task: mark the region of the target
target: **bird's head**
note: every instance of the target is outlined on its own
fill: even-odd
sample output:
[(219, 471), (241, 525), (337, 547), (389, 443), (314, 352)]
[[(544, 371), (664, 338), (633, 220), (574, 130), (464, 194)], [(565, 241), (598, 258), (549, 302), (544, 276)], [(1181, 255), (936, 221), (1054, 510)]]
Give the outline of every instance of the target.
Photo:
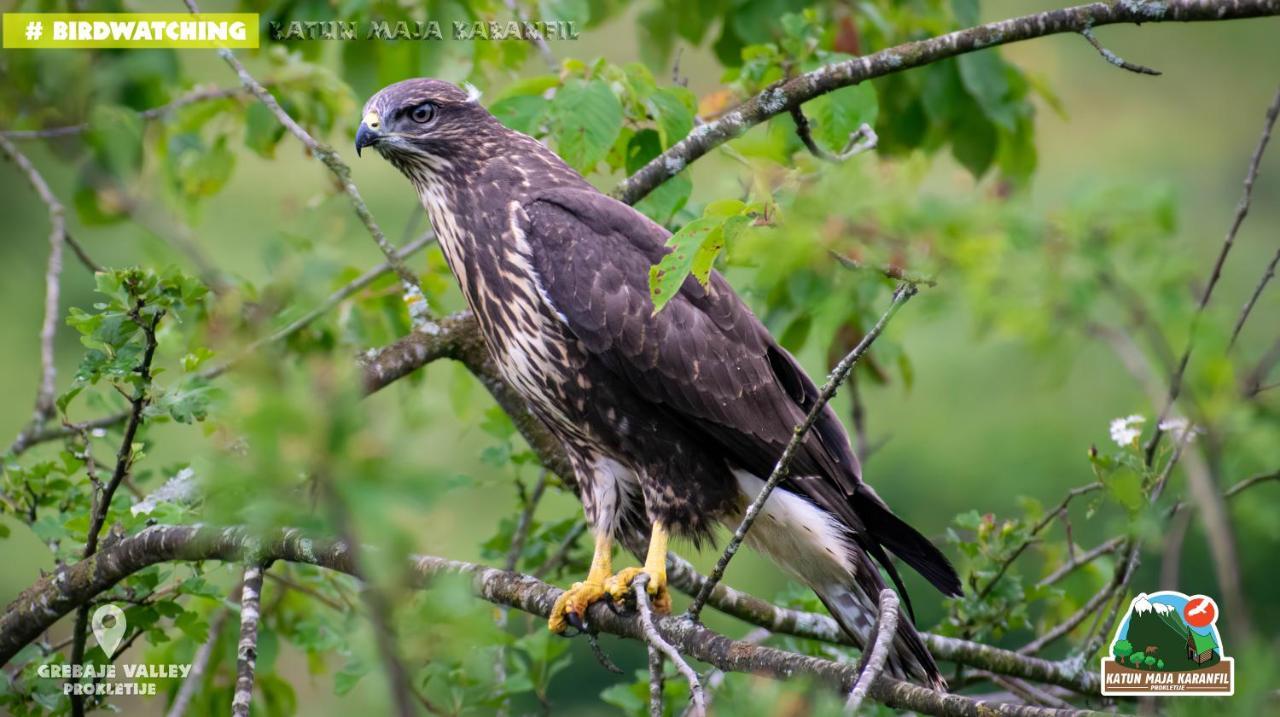
[(395, 83), (380, 90), (365, 104), (355, 143), (357, 153), (371, 145), (385, 158), (404, 169), (415, 164), (431, 165), (433, 160), (451, 161), (455, 157), (474, 156), (487, 131), (499, 123), (478, 103), (478, 92), (464, 90), (448, 82), (427, 78), (418, 78)]

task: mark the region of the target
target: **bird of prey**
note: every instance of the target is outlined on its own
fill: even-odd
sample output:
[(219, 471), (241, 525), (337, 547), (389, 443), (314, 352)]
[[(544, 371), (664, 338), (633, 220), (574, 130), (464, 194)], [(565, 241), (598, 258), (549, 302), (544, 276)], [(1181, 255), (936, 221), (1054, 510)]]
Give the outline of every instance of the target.
[[(355, 139), (356, 151), (371, 146), (409, 179), (429, 216), (443, 252), (501, 374), (562, 442), (577, 478), (587, 517), (595, 532), (595, 551), (588, 576), (561, 595), (548, 622), (552, 631), (583, 627), (588, 607), (597, 600), (625, 600), (633, 577), (647, 572), (656, 604), (667, 608), (666, 557), (669, 534), (703, 542), (718, 524), (735, 527), (819, 394), (814, 383), (717, 272), (705, 287), (691, 277), (657, 314), (648, 289), (649, 269), (665, 255), (669, 232), (626, 204), (604, 195), (536, 139), (506, 128), (478, 102), (478, 96), (444, 81), (422, 78), (392, 84), (369, 98)], [(958, 576), (938, 549), (894, 513), (865, 481), (842, 425), (828, 406), (798, 449), (788, 477), (772, 493), (747, 542), (814, 590), (850, 637), (865, 646), (883, 584), (876, 562), (906, 595), (887, 548), (947, 595), (961, 594)], [(909, 621), (900, 621), (889, 663), (891, 674), (943, 687), (937, 667)], [(644, 566), (612, 573), (612, 541), (639, 534), (650, 539)]]

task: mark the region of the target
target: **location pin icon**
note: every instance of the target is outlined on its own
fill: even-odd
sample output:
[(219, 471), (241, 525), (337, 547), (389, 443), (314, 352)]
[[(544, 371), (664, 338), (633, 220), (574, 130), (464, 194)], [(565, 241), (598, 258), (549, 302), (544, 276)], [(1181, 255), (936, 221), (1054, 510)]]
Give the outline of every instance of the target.
[(112, 657), (126, 631), (126, 622), (124, 614), (119, 608), (112, 604), (107, 604), (97, 608), (92, 617), (92, 628), (98, 644), (104, 651), (108, 658)]

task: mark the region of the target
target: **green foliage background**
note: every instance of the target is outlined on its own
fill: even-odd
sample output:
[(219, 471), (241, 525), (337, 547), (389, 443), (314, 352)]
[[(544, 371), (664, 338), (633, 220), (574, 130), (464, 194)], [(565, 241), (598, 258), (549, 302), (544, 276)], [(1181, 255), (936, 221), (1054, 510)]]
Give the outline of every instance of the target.
[[(1082, 327), (1096, 321), (1127, 329), (1124, 311), (1099, 285), (1101, 274), (1118, 277), (1142, 295), (1176, 352), (1184, 345), (1194, 300), (1230, 218), (1280, 62), (1277, 19), (1102, 29), (1098, 35), (1117, 53), (1166, 73), (1153, 79), (1108, 66), (1082, 38), (1058, 36), (964, 57), (836, 93), (806, 106), (818, 140), (834, 151), (862, 120), (876, 124), (881, 149), (834, 167), (804, 154), (785, 115), (700, 161), (640, 205), (670, 227), (701, 227), (727, 244), (715, 260), (784, 342), (819, 376), (886, 304), (891, 281), (832, 262), (830, 249), (872, 265), (891, 262), (938, 279), (899, 316), (857, 377), (874, 450), (865, 475), (902, 516), (942, 541), (966, 571), (982, 571), (1070, 488), (1104, 476), (1108, 491), (1073, 510), (1074, 539), (1086, 547), (1133, 527), (1149, 547), (1133, 588), (1154, 589), (1163, 526), (1140, 509), (1141, 477), (1123, 472), (1130, 455), (1107, 438), (1110, 418), (1155, 410), (1123, 366)], [(567, 715), (643, 711), (644, 690), (597, 667), (582, 644), (553, 638), (515, 614), (507, 632), (494, 627), (492, 609), (449, 583), (417, 595), (399, 586), (395, 556), (412, 551), (496, 563), (504, 556), (519, 504), (515, 478), (531, 487), (539, 469), (487, 395), (463, 369), (443, 362), (362, 401), (350, 356), (400, 337), (410, 325), (396, 286), (389, 276), (287, 342), (210, 384), (192, 374), (295, 317), (381, 259), (327, 173), (257, 102), (229, 100), (194, 105), (162, 121), (143, 123), (132, 112), (165, 103), (195, 83), (234, 86), (235, 77), (211, 52), (3, 52), (0, 126), (20, 129), (89, 121), (86, 137), (22, 144), (68, 207), (70, 232), (103, 265), (201, 270), (171, 239), (186, 235), (232, 288), (229, 299), (196, 298), (193, 279), (175, 279), (181, 300), (160, 326), (163, 397), (134, 481), (147, 493), (189, 465), (208, 496), (200, 507), (163, 506), (152, 518), (328, 528), (325, 516), (297, 498), (299, 474), (325, 469), (352, 512), (363, 540), (379, 544), (374, 571), (396, 593), (402, 647), (432, 701), (485, 713), (509, 692), (519, 713), (548, 700)], [(258, 79), (274, 81), (285, 108), (351, 163), (363, 196), (390, 237), (416, 237), (425, 225), (408, 184), (385, 162), (350, 151), (361, 102), (382, 84), (425, 73), (476, 84), (504, 122), (542, 135), (605, 190), (691, 130), (694, 110), (763, 88), (789, 69), (807, 70), (850, 51), (838, 20), (852, 13), (863, 52), (973, 23), (1056, 6), (1046, 2), (883, 2), (810, 5), (792, 0), (650, 1), (550, 0), (523, 8), (532, 17), (577, 19), (582, 39), (551, 44), (563, 64), (552, 77), (527, 43), (266, 42), (259, 53), (241, 53)], [(1273, 150), (1193, 357), (1188, 381), (1226, 441), (1218, 476), (1225, 485), (1280, 466), (1280, 390), (1247, 404), (1234, 398), (1240, 371), (1275, 341), (1280, 292), (1265, 293), (1231, 361), (1220, 357), (1233, 320), (1275, 248), (1280, 216), (1280, 154)], [(342, 714), (387, 704), (369, 632), (361, 618), (267, 583), (278, 616), (267, 620), (259, 666), (263, 713)], [(0, 172), (5, 343), (0, 348), (0, 437), (16, 435), (29, 419), (37, 371), (47, 218), (22, 176), (6, 163)], [(944, 606), (915, 575), (908, 577), (921, 623), (1015, 647), (1075, 609), (1111, 575), (1105, 559), (1044, 594), (1029, 587), (1066, 553), (1057, 525), (988, 599)], [(5, 602), (55, 564), (50, 539), (71, 558), (87, 527), (88, 482), (55, 442), (15, 460), (4, 480), (41, 480), (54, 495), (32, 527), (4, 514), (0, 600)], [(1243, 690), (1276, 684), (1273, 554), (1280, 537), (1274, 484), (1230, 505), (1258, 642), (1226, 645), (1230, 654), (1249, 654), (1238, 673)], [(129, 617), (156, 627), (134, 649), (135, 659), (188, 659), (237, 576), (232, 568), (158, 570), (140, 580), (179, 585), (179, 599)], [(87, 364), (77, 330), (99, 331), (96, 284), (68, 254), (61, 301), (76, 327), (58, 322), (59, 392), (86, 369), (101, 378), (67, 405), (75, 421), (120, 407), (104, 362)], [(279, 2), (205, 3), (204, 11), (247, 9), (273, 19), (387, 18), (475, 19), (508, 17), (501, 2)], [(575, 500), (551, 490), (520, 565), (536, 568), (581, 518)], [(812, 607), (763, 560), (744, 554), (728, 574), (734, 586)], [(797, 700), (802, 689), (731, 677), (722, 704), (768, 712)], [(1177, 589), (1217, 595), (1207, 546), (1193, 521)], [(411, 259), (437, 311), (462, 308), (437, 249)], [(279, 569), (339, 604), (353, 595), (349, 582), (298, 567)], [(226, 655), (199, 710), (227, 712)], [(626, 670), (643, 669), (643, 648), (606, 639), (605, 647)], [(677, 274), (710, 266), (701, 233)], [(489, 674), (500, 644), (510, 664), (504, 687)], [(122, 700), (129, 713), (160, 714), (159, 703)], [(111, 518), (138, 529), (123, 494)], [(6, 10), (61, 10), (61, 3), (23, 2)], [(172, 4), (137, 2), (127, 10), (178, 11)], [(670, 81), (675, 47), (687, 90)], [(715, 617), (712, 625), (741, 633), (740, 625)], [(114, 432), (95, 450), (114, 453)], [(847, 392), (836, 406), (850, 424)], [(1169, 493), (1186, 493), (1180, 473)], [(1232, 615), (1219, 625), (1232, 640)]]

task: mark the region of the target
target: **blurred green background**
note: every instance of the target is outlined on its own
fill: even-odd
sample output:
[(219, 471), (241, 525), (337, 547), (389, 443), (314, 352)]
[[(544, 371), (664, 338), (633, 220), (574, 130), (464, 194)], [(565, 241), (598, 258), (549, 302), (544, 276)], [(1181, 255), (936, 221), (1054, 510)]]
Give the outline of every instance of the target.
[[(943, 275), (898, 316), (889, 331), (912, 358), (915, 385), (862, 383), (871, 442), (879, 448), (864, 462), (865, 476), (897, 511), (927, 534), (940, 537), (957, 512), (1017, 513), (1020, 495), (1053, 505), (1067, 489), (1093, 480), (1086, 452), (1091, 444), (1106, 444), (1109, 419), (1154, 410), (1119, 361), (1100, 344), (1077, 333), (1044, 348), (977, 323), (966, 290)], [(1177, 229), (1163, 249), (1169, 260), (1190, 262), (1205, 277), (1239, 198), (1244, 170), (1280, 74), (1280, 18), (1255, 21), (1099, 28), (1097, 35), (1113, 52), (1163, 71), (1160, 77), (1138, 76), (1109, 65), (1079, 36), (1056, 36), (1006, 47), (1004, 57), (1053, 89), (1062, 102), (1060, 113), (1037, 98), (1036, 143), (1040, 163), (1023, 200), (1048, 217), (1087, 192), (1167, 188), (1176, 199)], [(495, 440), (478, 427), (488, 400), (461, 369), (441, 364), (425, 369), (426, 380), (394, 387), (370, 399), (372, 414), (415, 415), (421, 428), (395, 439), (394, 450), (422, 472), (412, 479), (444, 485), (431, 506), (392, 517), (413, 530), (412, 551), (482, 561), (480, 545), (514, 509), (511, 478), (482, 459)], [(271, 161), (243, 151), (226, 189), (207, 200), (189, 228), (213, 264), (255, 283), (271, 279), (281, 226), (315, 234), (294, 246), (340, 264), (371, 266), (382, 260), (340, 198), (327, 195), (330, 177), (287, 136)], [(38, 373), (38, 342), (47, 230), (46, 211), (11, 164), (0, 165), (0, 259), (5, 341), (0, 346), (0, 436), (13, 436), (28, 422)], [(1276, 487), (1265, 486), (1230, 510), (1243, 548), (1241, 569), (1258, 633), (1273, 646), (1280, 625), (1273, 577), (1280, 536)], [(1228, 317), (1244, 301), (1280, 240), (1280, 149), (1265, 157), (1252, 206), (1213, 303)], [(355, 106), (329, 139), (354, 170), (354, 178), (382, 226), (392, 238), (421, 224), (413, 191), (395, 170), (375, 156), (357, 160), (346, 133), (358, 119)], [(71, 211), (69, 229), (97, 260), (108, 265), (186, 263), (169, 245), (134, 225), (84, 226)], [(329, 677), (310, 675), (296, 650), (285, 647), (278, 670), (295, 681), (301, 713), (338, 715), (385, 702), (381, 680), (366, 679), (344, 697), (333, 696)], [(557, 54), (622, 63), (641, 59), (634, 9), (553, 46)], [(614, 714), (596, 695), (618, 679), (598, 668), (577, 642), (575, 666), (554, 681), (551, 696), (559, 714)], [(0, 601), (8, 601), (53, 563), (36, 538), (13, 522), (14, 535), (1, 545)], [(949, 157), (940, 156), (929, 170), (924, 191), (956, 203), (993, 192), (990, 181), (978, 183)], [(694, 167), (695, 202), (737, 195), (736, 163), (717, 152)], [(1200, 529), (1194, 522), (1184, 550), (1181, 591), (1217, 593)], [(1274, 341), (1280, 322), (1280, 290), (1265, 293), (1239, 350), (1256, 356)], [(742, 555), (728, 572), (731, 584), (768, 597), (786, 586), (777, 571), (754, 555)], [(699, 98), (721, 87), (720, 67), (707, 48), (684, 48), (679, 70)], [(184, 72), (192, 80), (230, 87), (235, 78), (211, 52), (179, 51)], [(56, 160), (57, 145), (22, 145), (69, 205), (74, 171)], [(92, 280), (68, 256), (62, 307), (92, 304)], [(921, 624), (930, 625), (944, 613), (924, 581), (907, 576)], [(154, 452), (164, 461), (179, 461), (203, 439), (172, 430)], [(1077, 542), (1087, 546), (1112, 534), (1121, 524), (1106, 518), (1073, 523)], [(985, 2), (984, 21), (1058, 6), (1055, 2)], [(59, 369), (64, 385), (79, 359), (77, 338), (60, 324)], [(606, 638), (604, 645), (627, 670), (643, 666), (643, 649)], [(539, 514), (547, 522), (581, 510), (569, 497), (555, 493)], [(328, 226), (307, 225), (305, 209), (320, 200), (337, 207)], [(1147, 557), (1132, 584), (1136, 590), (1155, 589), (1159, 559)], [(825, 353), (809, 350), (802, 356), (815, 378), (827, 370)], [(124, 701), (129, 714), (161, 714), (156, 702)], [(1233, 482), (1272, 465), (1238, 465), (1227, 478)], [(169, 3), (134, 3), (131, 10), (171, 11)], [(324, 60), (338, 72), (338, 43), (329, 43)], [(1180, 351), (1186, 327), (1165, 327)], [(1231, 615), (1223, 615), (1223, 628), (1231, 650)], [(740, 632), (734, 623), (717, 617), (711, 624)], [(715, 556), (705, 552), (694, 561), (706, 568)], [(459, 393), (474, 403), (459, 414)], [(837, 407), (848, 423), (847, 397)], [(542, 70), (531, 57), (528, 72)]]

